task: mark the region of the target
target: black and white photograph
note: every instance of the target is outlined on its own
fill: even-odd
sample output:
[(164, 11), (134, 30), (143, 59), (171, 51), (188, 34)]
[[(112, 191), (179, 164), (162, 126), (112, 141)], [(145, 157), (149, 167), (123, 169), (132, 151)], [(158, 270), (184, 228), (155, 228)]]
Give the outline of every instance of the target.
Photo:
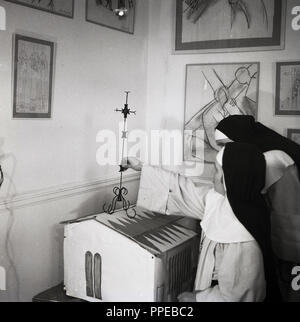
[[(300, 302), (300, 6), (299, 0), (10, 0), (0, 0), (0, 304), (17, 303), (93, 303), (99, 320), (126, 321), (178, 319), (185, 321), (204, 319), (204, 303), (271, 303), (273, 309), (277, 303)], [(43, 320), (48, 312), (61, 316), (53, 310), (36, 316)], [(209, 307), (209, 315), (215, 314), (214, 307)], [(65, 310), (69, 317), (76, 310)]]

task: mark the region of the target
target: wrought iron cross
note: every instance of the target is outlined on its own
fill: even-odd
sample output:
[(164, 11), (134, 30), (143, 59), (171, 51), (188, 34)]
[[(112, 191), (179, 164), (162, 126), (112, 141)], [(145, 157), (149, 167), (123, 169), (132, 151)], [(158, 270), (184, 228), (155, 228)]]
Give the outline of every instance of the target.
[[(117, 204), (122, 202), (122, 207), (125, 211), (128, 217), (132, 219), (136, 217), (136, 212), (134, 208), (130, 208), (130, 201), (126, 199), (128, 192), (127, 188), (123, 187), (123, 172), (126, 170), (121, 163), (120, 168), (120, 185), (113, 188), (113, 192), (115, 196), (110, 204), (107, 207), (104, 203), (103, 209), (105, 213), (112, 214), (115, 212)], [(128, 116), (132, 114), (136, 115), (136, 111), (130, 111), (128, 103), (129, 91), (126, 91), (126, 101), (123, 109), (117, 109), (114, 111), (123, 113), (124, 122), (123, 120), (122, 144), (122, 161), (124, 158), (125, 146), (125, 142), (128, 138), (126, 128)], [(130, 215), (129, 211), (132, 213)]]

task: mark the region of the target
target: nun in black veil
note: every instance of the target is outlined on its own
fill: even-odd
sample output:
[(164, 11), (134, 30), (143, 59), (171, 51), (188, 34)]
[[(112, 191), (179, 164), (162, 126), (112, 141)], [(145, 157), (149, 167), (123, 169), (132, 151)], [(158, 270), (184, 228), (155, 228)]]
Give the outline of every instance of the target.
[(284, 152), (292, 158), (298, 170), (298, 174), (300, 177), (300, 146), (296, 143), (287, 138), (286, 138), (269, 128), (259, 122), (256, 122), (253, 116), (239, 115), (233, 115), (226, 118), (220, 122), (216, 129), (219, 133), (223, 133), (226, 137), (235, 142), (240, 142), (252, 144), (256, 145), (262, 152), (266, 152), (270, 151), (279, 150)]
[(292, 268), (300, 264), (300, 159), (300, 146), (296, 143), (282, 136), (271, 129), (256, 121), (252, 116), (238, 115), (233, 115), (220, 122), (216, 129), (216, 142), (221, 146), (225, 143), (230, 141), (237, 142), (250, 143), (256, 146), (264, 153), (267, 164), (265, 189), (263, 191), (268, 202), (271, 215), (272, 240), (273, 250), (277, 258), (278, 267), (281, 289), (285, 300), (295, 300), (300, 301), (299, 295), (291, 289), (291, 281), (293, 277), (291, 274)]

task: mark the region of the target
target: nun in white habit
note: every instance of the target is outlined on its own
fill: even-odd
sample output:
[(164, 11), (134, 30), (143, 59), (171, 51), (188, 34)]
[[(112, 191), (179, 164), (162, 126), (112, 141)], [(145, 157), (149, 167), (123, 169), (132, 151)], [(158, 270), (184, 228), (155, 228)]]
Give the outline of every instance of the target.
[(292, 281), (294, 277), (291, 273), (295, 266), (299, 266), (300, 260), (300, 201), (299, 197), (300, 193), (300, 146), (296, 143), (284, 137), (271, 129), (260, 123), (255, 121), (254, 117), (243, 115), (234, 115), (228, 117), (221, 121), (217, 127), (215, 134), (216, 141), (220, 146), (231, 141), (238, 142), (243, 142), (255, 145), (264, 153), (267, 165), (266, 178), (266, 186), (263, 192), (268, 203), (271, 216), (271, 235), (273, 250), (276, 257), (276, 264), (283, 300), (290, 302), (300, 302), (300, 294), (292, 288)]
[(269, 223), (269, 218), (261, 192), (264, 186), (265, 176), (265, 161), (263, 155), (254, 146), (235, 143), (229, 143), (217, 156), (214, 188), (204, 186), (196, 187), (191, 180), (179, 174), (167, 171), (160, 168), (140, 164), (134, 158), (129, 158), (127, 167), (142, 171), (137, 206), (148, 210), (169, 215), (179, 215), (201, 220), (202, 235), (201, 239), (199, 260), (193, 293), (184, 293), (179, 296), (179, 300), (183, 302), (258, 302), (266, 300), (275, 301), (279, 299), (279, 292), (275, 284), (271, 258)]

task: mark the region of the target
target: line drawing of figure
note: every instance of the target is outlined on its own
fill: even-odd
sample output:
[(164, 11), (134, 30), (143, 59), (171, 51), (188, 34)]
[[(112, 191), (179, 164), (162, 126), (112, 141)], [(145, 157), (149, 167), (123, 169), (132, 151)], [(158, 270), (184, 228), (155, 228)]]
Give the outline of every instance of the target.
[[(193, 24), (197, 23), (206, 12), (210, 8), (212, 7), (221, 0), (182, 0), (187, 6), (184, 11), (188, 20), (192, 20)], [(236, 19), (238, 14), (242, 14), (245, 18), (247, 26), (249, 30), (251, 26), (251, 14), (249, 10), (247, 5), (247, 1), (239, 0), (225, 0), (230, 7), (231, 13), (231, 29), (236, 21)], [(264, 0), (259, 0), (262, 8), (258, 11), (263, 14), (263, 21), (268, 30), (268, 14), (266, 5)]]
[(293, 71), (293, 81), (291, 99), (292, 97), (292, 108), (295, 109), (299, 109), (300, 107), (299, 101), (300, 97), (300, 69), (294, 68)]
[(20, 43), (20, 49), (18, 55), (18, 71), (17, 80), (18, 84), (17, 91), (17, 110), (21, 113), (34, 113), (39, 112), (43, 113), (48, 112), (49, 81), (50, 68), (45, 49), (40, 45), (29, 45), (24, 42)]
[(39, 68), (39, 54), (36, 49), (36, 45), (34, 49), (34, 50), (30, 57), (31, 69), (31, 77), (30, 82), (31, 80), (31, 90), (30, 94), (31, 104), (30, 108), (31, 112), (37, 111), (39, 108), (38, 100), (37, 98), (39, 94), (40, 89)]
[(35, 46), (33, 52), (30, 57), (31, 68), (32, 72), (31, 79), (31, 92), (30, 96), (31, 100), (31, 110), (36, 112), (37, 111), (42, 112), (47, 111), (48, 107), (46, 102), (45, 97), (47, 97), (47, 87), (45, 86), (45, 82), (48, 83), (47, 79), (48, 65), (46, 56), (43, 51), (37, 46)]
[(46, 55), (45, 54), (43, 50), (40, 55), (41, 81), (41, 100), (42, 112), (47, 112), (48, 110), (48, 97), (49, 91), (48, 93), (49, 87), (48, 77), (49, 73), (49, 66)]
[(95, 0), (97, 6), (104, 6), (102, 7), (109, 9), (107, 10), (113, 11), (113, 9), (112, 0)]
[(73, 16), (73, 12), (74, 0), (26, 0), (16, 1), (18, 2), (24, 2), (28, 4), (30, 6), (37, 9), (44, 10), (54, 13), (59, 13), (68, 17), (72, 17)]
[[(49, 10), (54, 11), (55, 9), (55, 7), (54, 0), (48, 0), (48, 1), (47, 5), (45, 5)], [(36, 3), (40, 5), (42, 0), (31, 0), (31, 4), (36, 4)]]
[(17, 95), (17, 110), (21, 112), (22, 111), (26, 110), (26, 94), (28, 85), (27, 81), (28, 81), (29, 72), (28, 71), (29, 63), (29, 59), (27, 53), (26, 54), (25, 44), (20, 45), (20, 50), (18, 54), (18, 79), (19, 89)]
[(282, 98), (280, 104), (282, 110), (292, 110), (299, 111), (300, 109), (300, 67), (292, 67), (289, 69), (285, 70), (282, 74), (283, 78), (280, 85), (280, 90), (284, 93)]
[[(219, 85), (215, 85), (211, 82), (203, 71), (202, 72), (205, 82), (210, 88), (214, 98), (204, 106), (199, 109), (196, 114), (191, 117), (184, 125), (185, 135), (190, 137), (185, 139), (189, 147), (185, 147), (185, 151), (189, 151), (186, 153), (185, 158), (190, 159), (191, 156), (194, 159), (211, 163), (214, 159), (215, 152), (219, 151), (220, 149), (215, 140), (215, 129), (221, 120), (231, 115), (237, 114), (248, 115), (252, 115), (256, 117), (257, 103), (247, 95), (252, 82), (258, 78), (257, 64), (250, 64), (250, 65), (238, 67), (234, 72), (234, 77), (228, 86), (222, 79), (222, 78), (214, 68), (211, 68)], [(199, 151), (196, 150), (199, 145), (196, 140), (204, 140), (197, 134), (199, 130), (204, 130), (204, 136), (205, 156), (199, 157)]]

